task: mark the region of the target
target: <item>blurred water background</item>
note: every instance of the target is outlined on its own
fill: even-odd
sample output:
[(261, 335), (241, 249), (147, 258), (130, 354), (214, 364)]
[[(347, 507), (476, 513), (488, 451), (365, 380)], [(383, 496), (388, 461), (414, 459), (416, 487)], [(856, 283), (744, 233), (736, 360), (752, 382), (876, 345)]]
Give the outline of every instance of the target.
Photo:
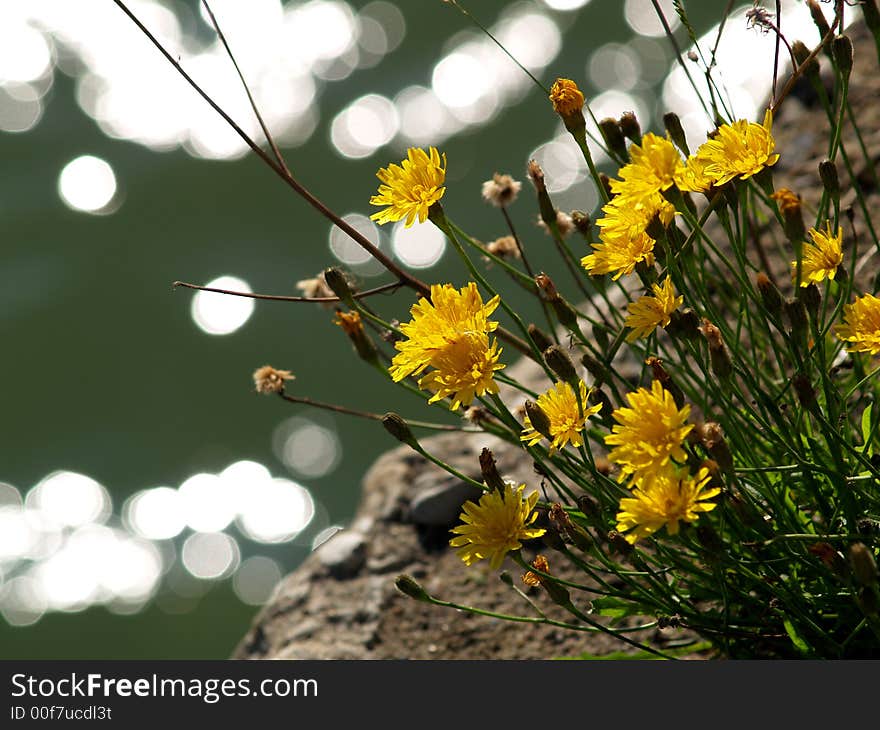
[[(378, 454), (395, 445), (380, 425), (298, 407), (255, 394), (250, 373), (265, 363), (295, 371), (294, 392), (360, 409), (442, 420), (445, 415), (392, 386), (357, 361), (329, 309), (172, 290), (173, 280), (274, 294), (299, 294), (295, 284), (334, 264), (349, 268), (366, 288), (390, 279), (274, 177), (172, 69), (111, 1), (74, 3), (57, 0), (1, 0), (0, 5), (0, 232), (0, 338), (0, 404), (0, 655), (4, 658), (226, 658), (277, 581), (354, 514), (361, 476)], [(593, 212), (597, 198), (582, 159), (553, 115), (546, 97), (496, 46), (441, 0), (215, 0), (211, 5), (296, 176), (421, 279), (462, 285), (467, 277), (432, 226), (376, 228), (368, 219), (377, 168), (401, 159), (407, 146), (439, 145), (449, 158), (445, 209), (481, 241), (504, 235), (503, 220), (480, 200), (480, 184), (498, 170), (525, 180), (525, 165), (532, 156), (543, 164), (557, 207)], [(698, 144), (709, 123), (686, 105), (687, 91), (649, 0), (543, 0), (510, 2), (473, 0), (470, 9), (545, 86), (557, 76), (574, 77), (587, 93), (597, 119), (634, 109), (644, 128), (662, 132), (662, 113), (680, 111)], [(237, 78), (197, 2), (133, 0), (128, 4), (204, 87), (255, 139), (260, 136)], [(746, 26), (741, 10), (731, 26), (726, 70), (736, 113), (753, 118), (765, 92), (773, 40)], [(528, 182), (511, 212), (535, 264), (558, 276), (560, 287), (575, 296), (536, 221), (536, 209)], [(710, 31), (726, 2), (686, 2), (698, 33)], [(405, 318), (413, 297), (403, 292), (374, 303), (389, 315)], [(684, 50), (690, 43), (666, 0), (662, 5)], [(813, 42), (809, 18), (799, 18), (802, 39)]]

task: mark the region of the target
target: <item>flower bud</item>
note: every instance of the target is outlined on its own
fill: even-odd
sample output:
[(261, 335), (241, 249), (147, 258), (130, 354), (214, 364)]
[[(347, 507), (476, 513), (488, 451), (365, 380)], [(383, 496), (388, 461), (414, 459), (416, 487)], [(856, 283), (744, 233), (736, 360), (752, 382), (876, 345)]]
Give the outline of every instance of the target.
[(853, 47), (851, 39), (846, 35), (840, 35), (832, 40), (832, 53), (838, 68), (845, 80), (848, 80), (853, 68)]
[(608, 395), (600, 387), (592, 387), (588, 394), (588, 402), (592, 405), (602, 405), (601, 409), (598, 414), (601, 422), (608, 428), (611, 428), (614, 421), (612, 415), (614, 408)]
[(579, 210), (573, 210), (571, 213), (571, 218), (574, 225), (578, 231), (588, 242), (592, 240), (592, 222), (590, 216), (584, 212)]
[(599, 128), (603, 138), (611, 151), (623, 160), (628, 159), (628, 154), (626, 141), (616, 119), (608, 117), (599, 121)]
[(804, 73), (811, 83), (816, 84), (821, 83), (819, 75), (819, 65), (815, 58), (809, 59), (811, 52), (802, 41), (796, 40), (792, 45), (792, 52), (796, 60), (799, 67), (806, 65), (804, 69)]
[(808, 330), (808, 320), (806, 306), (801, 298), (792, 297), (785, 300), (784, 308), (789, 321), (792, 334), (799, 338), (805, 338)]
[(399, 574), (395, 580), (395, 586), (399, 591), (413, 599), (424, 602), (431, 602), (430, 596), (418, 582), (411, 576), (407, 574)]
[(600, 385), (608, 379), (608, 371), (604, 363), (603, 363), (588, 353), (584, 353), (580, 359), (586, 369), (593, 377), (595, 385)]
[(824, 38), (832, 31), (817, 1), (815, 0), (807, 0), (807, 4), (813, 21), (819, 32), (820, 39)]
[(574, 135), (583, 134), (586, 128), (586, 122), (582, 111), (585, 101), (584, 96), (574, 81), (570, 79), (557, 78), (551, 88), (549, 97), (555, 111), (561, 118), (568, 131)]
[(806, 237), (806, 230), (802, 212), (801, 197), (787, 188), (781, 188), (772, 193), (770, 197), (776, 201), (783, 219), (783, 227), (787, 238), (794, 246), (800, 246)]
[(530, 338), (537, 348), (542, 352), (554, 344), (548, 336), (534, 324), (530, 324), (528, 327), (528, 333)]
[(840, 192), (839, 180), (837, 170), (834, 162), (829, 159), (826, 159), (819, 163), (818, 169), (821, 181), (827, 193), (835, 199), (839, 198)]
[(652, 371), (653, 379), (656, 380), (672, 395), (676, 405), (679, 409), (683, 408), (685, 400), (683, 391), (673, 380), (663, 366), (663, 362), (659, 357), (651, 356), (646, 359), (645, 363), (651, 367)]
[(545, 361), (550, 369), (563, 381), (575, 388), (578, 380), (578, 376), (574, 365), (569, 355), (564, 349), (557, 345), (552, 345), (543, 352)]
[(605, 196), (609, 201), (615, 196), (611, 188), (609, 176), (605, 173), (601, 172), (599, 174), (599, 181), (603, 188), (605, 192)]
[(862, 0), (860, 6), (863, 18), (866, 25), (876, 37), (880, 32), (880, 8), (878, 8), (877, 0)]
[(783, 299), (781, 294), (776, 286), (764, 272), (759, 272), (756, 277), (756, 285), (763, 303), (765, 307), (771, 315), (777, 318), (781, 316), (783, 304)]
[(629, 111), (623, 113), (618, 122), (621, 131), (623, 135), (634, 143), (641, 144), (642, 135), (640, 126), (634, 112)]
[(729, 352), (723, 340), (720, 330), (713, 324), (708, 319), (704, 319), (701, 330), (709, 345), (710, 364), (713, 372), (721, 379), (729, 378), (733, 371), (733, 367)]
[(682, 153), (686, 156), (690, 156), (690, 153), (686, 138), (679, 116), (673, 112), (669, 112), (663, 115), (664, 125), (669, 136)]
[(481, 452), (479, 459), (483, 481), (491, 489), (495, 490), (504, 495), (505, 487), (504, 481), (498, 472), (493, 453), (488, 448), (484, 447)]
[(798, 295), (803, 301), (809, 313), (814, 319), (818, 318), (819, 310), (821, 303), (821, 293), (817, 285), (811, 282), (808, 286), (800, 288)]
[(420, 447), (408, 425), (404, 419), (399, 415), (392, 412), (387, 412), (382, 419), (382, 424), (388, 432), (398, 440), (410, 446), (416, 450), (420, 450)]
[(729, 473), (733, 468), (734, 463), (733, 458), (721, 427), (717, 422), (708, 422), (702, 425), (701, 432), (702, 442), (712, 458), (725, 473)]
[(346, 276), (342, 270), (336, 267), (332, 267), (324, 270), (324, 278), (327, 284), (334, 293), (342, 301), (346, 303), (349, 307), (354, 308), (353, 296)]
[(670, 323), (665, 328), (666, 332), (673, 337), (691, 340), (698, 338), (700, 335), (700, 318), (692, 308), (685, 308), (677, 310), (670, 315)]
[(578, 496), (576, 501), (579, 509), (589, 519), (596, 519), (601, 516), (601, 509), (597, 500), (589, 495), (583, 494)]
[(872, 552), (864, 543), (856, 542), (850, 546), (848, 557), (853, 573), (858, 584), (862, 586), (870, 586), (878, 583), (878, 568)]
[(796, 373), (792, 379), (792, 385), (794, 390), (801, 405), (806, 408), (810, 408), (816, 403), (816, 392), (810, 381), (809, 377), (802, 373)]
[(552, 440), (551, 427), (549, 419), (539, 405), (531, 400), (527, 400), (524, 405), (526, 413), (533, 428), (545, 437)]
[(532, 159), (528, 161), (527, 169), (527, 173), (537, 192), (546, 192), (545, 178), (543, 170), (536, 160)]
[(378, 352), (374, 344), (365, 331), (358, 311), (345, 312), (338, 311), (335, 323), (342, 328), (354, 346), (356, 351), (360, 358), (372, 364), (378, 364)]

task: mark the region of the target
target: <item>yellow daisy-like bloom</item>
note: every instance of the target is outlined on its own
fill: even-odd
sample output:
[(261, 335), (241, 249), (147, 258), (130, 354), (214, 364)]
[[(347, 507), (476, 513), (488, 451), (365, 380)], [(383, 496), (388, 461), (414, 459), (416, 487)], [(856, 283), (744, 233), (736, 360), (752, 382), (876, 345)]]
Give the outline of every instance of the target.
[(618, 280), (621, 276), (632, 274), (637, 264), (643, 261), (651, 266), (654, 262), (653, 249), (656, 241), (646, 233), (642, 232), (635, 236), (619, 240), (608, 240), (603, 236), (603, 243), (593, 244), (593, 253), (581, 258), (581, 264), (590, 274), (597, 275), (613, 273), (613, 280)]
[[(589, 407), (587, 401), (589, 394), (586, 383), (579, 381), (579, 390), (581, 405), (580, 409), (575, 392), (571, 386), (564, 382), (557, 382), (555, 386), (537, 398), (536, 404), (547, 417), (549, 421), (549, 430), (552, 438), (550, 451), (551, 455), (558, 449), (564, 448), (569, 442), (575, 447), (580, 447), (583, 442), (581, 435), (587, 418), (598, 413), (601, 409), (601, 404)], [(528, 415), (525, 416), (525, 426), (520, 439), (532, 446), (540, 442), (544, 436), (535, 430)]]
[(543, 528), (530, 527), (537, 517), (534, 508), (538, 499), (538, 492), (534, 491), (527, 496), (523, 497), (524, 483), (515, 488), (511, 483), (505, 483), (503, 494), (496, 490), (483, 494), (478, 503), (466, 501), (460, 517), (462, 523), (451, 530), (457, 535), (450, 540), (450, 546), (461, 549), (457, 552), (467, 566), (483, 559), (489, 559), (491, 569), (496, 570), (500, 567), (507, 552), (522, 548), (522, 541), (539, 537), (546, 532)]
[(768, 108), (762, 124), (740, 120), (720, 126), (714, 138), (707, 141), (697, 151), (697, 157), (704, 161), (703, 174), (716, 185), (722, 185), (737, 177), (744, 180), (775, 164), (779, 158), (779, 154), (774, 153), (775, 143), (771, 130), (772, 124), (772, 113)]
[(405, 219), (405, 226), (410, 227), (417, 217), (420, 224), (425, 221), (430, 207), (441, 199), (445, 192), (443, 185), (445, 178), (446, 156), (439, 154), (436, 148), (430, 147), (428, 152), (420, 148), (409, 148), (406, 159), (400, 165), (392, 164), (387, 168), (381, 168), (376, 174), (381, 182), (377, 194), (371, 197), (370, 204), (380, 206), (388, 206), (383, 210), (373, 214), (369, 217), (381, 224)]
[(672, 314), (683, 302), (683, 296), (677, 296), (671, 279), (667, 277), (662, 284), (652, 284), (653, 295), (644, 295), (634, 302), (630, 303), (627, 308), (629, 313), (625, 320), (625, 325), (634, 329), (626, 338), (628, 342), (647, 337), (659, 326), (665, 326), (669, 324)]
[(691, 155), (685, 162), (683, 166), (676, 174), (675, 181), (680, 190), (687, 192), (705, 192), (711, 188), (714, 183), (713, 179), (706, 175), (706, 171), (707, 159), (696, 155)]
[(684, 165), (677, 150), (669, 139), (647, 132), (642, 138), (641, 145), (634, 144), (630, 146), (631, 163), (624, 166), (619, 172), (621, 179), (635, 190), (642, 186), (647, 192), (656, 192), (666, 190), (674, 184), (676, 177), (682, 173)]
[(430, 366), (436, 369), (421, 378), (418, 386), (435, 392), (431, 402), (453, 395), (452, 409), (456, 410), (461, 404), (470, 405), (474, 397), (498, 391), (492, 374), (505, 366), (498, 362), (501, 350), (487, 335), (498, 327), (498, 323), (487, 319), (500, 303), (498, 295), (485, 304), (475, 284), (471, 282), (459, 290), (449, 284), (431, 286), (431, 301), (422, 298), (411, 309), (411, 321), (400, 325), (401, 331), (408, 339), (395, 343), (395, 348), (399, 351), (392, 361), (389, 371), (394, 381), (398, 382), (411, 375), (418, 375)]
[(583, 94), (573, 80), (562, 78), (557, 78), (551, 88), (549, 98), (551, 101), (555, 112), (564, 117), (582, 110), (585, 103), (585, 99)]
[(880, 354), (880, 298), (867, 294), (844, 306), (844, 323), (834, 327), (836, 336), (847, 343), (847, 350), (851, 352), (867, 352), (873, 355)]
[[(839, 227), (836, 234), (832, 230), (830, 221), (826, 221), (826, 230), (820, 231), (810, 227), (809, 234), (814, 244), (804, 243), (801, 267), (801, 287), (806, 287), (813, 283), (820, 283), (824, 278), (834, 279), (837, 269), (843, 261), (842, 244), (843, 229)], [(796, 275), (797, 261), (792, 261), (793, 276)]]
[(686, 423), (690, 410), (689, 404), (679, 410), (671, 393), (663, 388), (659, 381), (654, 380), (650, 391), (643, 387), (626, 395), (630, 408), (623, 407), (613, 411), (612, 416), (617, 423), (605, 438), (606, 445), (617, 447), (608, 454), (608, 459), (621, 467), (620, 482), (631, 474), (641, 477), (652, 474), (669, 463), (671, 459), (682, 461), (687, 457), (681, 443), (694, 426)]
[(711, 477), (707, 468), (701, 468), (694, 477), (670, 465), (638, 484), (631, 497), (621, 498), (616, 529), (622, 533), (627, 532), (625, 539), (633, 545), (638, 539), (649, 536), (665, 526), (669, 535), (678, 534), (680, 522), (694, 523), (702, 512), (708, 512), (715, 508), (717, 504), (707, 501), (720, 494), (720, 488), (708, 487)]
[(498, 392), (498, 386), (494, 379), (494, 372), (503, 369), (505, 365), (499, 362), (501, 350), (494, 340), (490, 341), (485, 332), (463, 333), (464, 334), (450, 340), (431, 360), (431, 364), (435, 369), (423, 376), (418, 383), (420, 388), (434, 392), (428, 403), (432, 403), (448, 397), (452, 398), (450, 409), (455, 411), (462, 405), (469, 406), (475, 397)]

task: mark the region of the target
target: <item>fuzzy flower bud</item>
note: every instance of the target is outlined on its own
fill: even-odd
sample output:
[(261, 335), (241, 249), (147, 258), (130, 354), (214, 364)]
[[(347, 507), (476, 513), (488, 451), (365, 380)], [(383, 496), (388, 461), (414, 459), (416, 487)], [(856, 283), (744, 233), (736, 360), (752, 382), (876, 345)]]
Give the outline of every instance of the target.
[(685, 403), (684, 393), (664, 368), (662, 359), (654, 356), (649, 356), (644, 363), (652, 368), (653, 379), (659, 381), (665, 390), (669, 391), (679, 409), (683, 408)]

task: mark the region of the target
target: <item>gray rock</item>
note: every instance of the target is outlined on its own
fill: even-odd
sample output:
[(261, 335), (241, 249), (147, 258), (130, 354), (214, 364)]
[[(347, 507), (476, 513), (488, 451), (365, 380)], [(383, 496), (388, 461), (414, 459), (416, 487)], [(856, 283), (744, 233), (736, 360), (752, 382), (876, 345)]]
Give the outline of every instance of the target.
[(453, 478), (438, 480), (435, 474), (427, 474), (433, 485), (421, 490), (413, 499), (410, 505), (410, 520), (417, 524), (437, 526), (453, 525), (457, 523), (463, 503), (467, 500), (478, 500), (482, 492), (476, 487)]
[(327, 568), (334, 577), (341, 579), (354, 577), (365, 564), (367, 552), (367, 544), (365, 536), (360, 532), (352, 530), (345, 530), (337, 533), (318, 548), (316, 553), (322, 565)]

